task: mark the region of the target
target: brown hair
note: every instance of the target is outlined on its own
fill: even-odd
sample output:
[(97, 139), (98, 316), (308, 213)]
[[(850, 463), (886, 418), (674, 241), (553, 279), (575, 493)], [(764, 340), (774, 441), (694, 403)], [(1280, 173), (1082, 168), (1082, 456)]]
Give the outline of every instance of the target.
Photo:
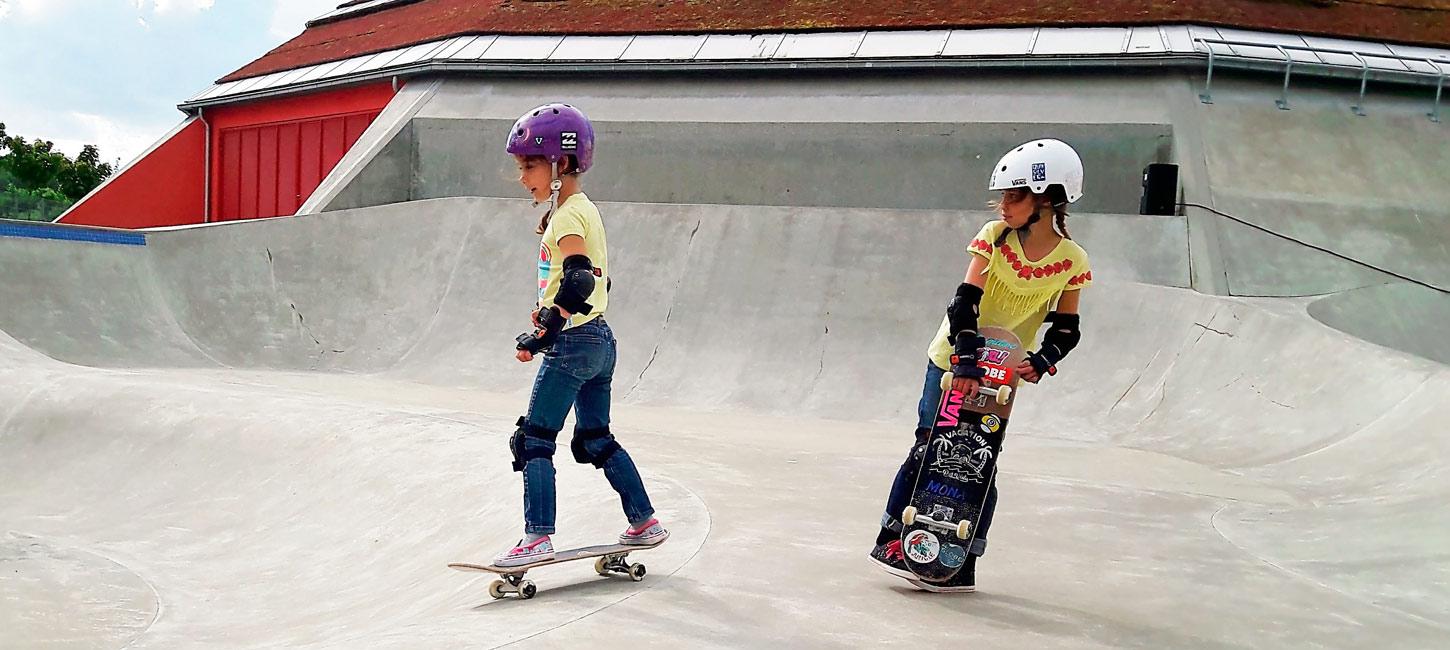
[[(1025, 198), (1033, 198), (1037, 213), (1041, 217), (1044, 208), (1049, 208), (1053, 214), (1057, 231), (1066, 239), (1072, 239), (1066, 225), (1067, 205), (1065, 190), (1059, 185), (1050, 185), (1045, 193), (1041, 194), (1034, 193), (1025, 188), (1014, 188), (1005, 191), (1004, 198), (1009, 197), (1007, 202), (1017, 202)], [(1001, 246), (1012, 229), (1003, 229), (993, 246)], [(994, 200), (987, 203), (993, 210), (998, 209), (1003, 202), (1002, 200)]]

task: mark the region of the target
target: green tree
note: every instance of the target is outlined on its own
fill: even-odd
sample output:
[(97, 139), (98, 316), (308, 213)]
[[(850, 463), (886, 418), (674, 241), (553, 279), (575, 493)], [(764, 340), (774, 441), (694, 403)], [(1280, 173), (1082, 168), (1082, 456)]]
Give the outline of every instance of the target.
[(86, 144), (75, 159), (55, 150), (53, 142), (43, 140), (27, 141), (24, 137), (9, 135), (5, 123), (0, 123), (0, 218), (43, 220), (52, 220), (100, 184), (114, 172), (113, 164), (102, 163), (98, 147)]

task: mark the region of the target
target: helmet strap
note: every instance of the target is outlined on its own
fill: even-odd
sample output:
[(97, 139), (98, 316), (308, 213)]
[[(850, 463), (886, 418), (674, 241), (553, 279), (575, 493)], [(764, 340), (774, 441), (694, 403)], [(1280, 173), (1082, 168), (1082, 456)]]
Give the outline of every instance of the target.
[[(558, 162), (554, 160), (551, 164), (551, 176), (549, 206), (548, 215), (552, 215), (558, 206), (558, 199), (562, 186), (562, 181), (559, 176), (558, 171)], [(535, 200), (533, 203), (534, 207), (538, 207), (541, 203)]]
[(559, 167), (558, 160), (551, 161), (550, 206), (550, 212), (557, 210), (560, 191), (562, 187), (562, 182), (558, 171)]

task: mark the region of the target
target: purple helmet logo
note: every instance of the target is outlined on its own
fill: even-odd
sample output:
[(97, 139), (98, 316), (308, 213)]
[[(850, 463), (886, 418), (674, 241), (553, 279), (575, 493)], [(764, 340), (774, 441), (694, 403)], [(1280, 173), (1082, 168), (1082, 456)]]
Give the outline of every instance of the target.
[(552, 162), (558, 162), (566, 155), (574, 155), (578, 164), (577, 172), (587, 171), (591, 167), (594, 144), (594, 132), (589, 119), (578, 109), (563, 103), (552, 103), (538, 107), (527, 112), (517, 120), (510, 132), (506, 149), (509, 154), (531, 156), (541, 156)]

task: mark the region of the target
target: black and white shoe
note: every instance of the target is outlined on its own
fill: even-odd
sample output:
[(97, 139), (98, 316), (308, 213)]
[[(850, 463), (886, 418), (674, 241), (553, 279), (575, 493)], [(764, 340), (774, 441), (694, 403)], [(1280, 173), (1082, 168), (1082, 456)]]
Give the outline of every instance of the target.
[(910, 580), (916, 579), (915, 574), (911, 572), (906, 563), (901, 547), (901, 539), (893, 539), (875, 547), (870, 554), (870, 558), (875, 565), (892, 575)]
[(929, 592), (938, 593), (973, 593), (976, 589), (974, 572), (976, 556), (969, 555), (966, 562), (953, 577), (944, 582), (929, 582), (918, 579), (911, 580), (914, 585)]

